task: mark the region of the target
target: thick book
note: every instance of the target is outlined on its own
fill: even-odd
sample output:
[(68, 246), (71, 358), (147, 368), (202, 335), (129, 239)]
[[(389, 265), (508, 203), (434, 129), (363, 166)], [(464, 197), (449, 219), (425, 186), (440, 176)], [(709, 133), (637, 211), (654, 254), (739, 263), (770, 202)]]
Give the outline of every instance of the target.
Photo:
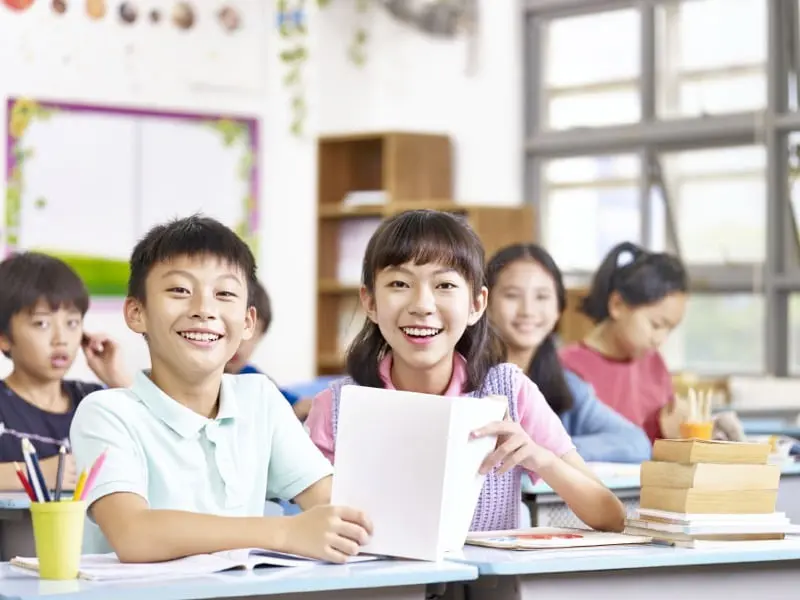
[[(327, 563), (294, 555), (255, 549), (238, 549), (207, 554), (195, 555), (173, 560), (154, 563), (121, 563), (115, 553), (82, 555), (78, 575), (79, 579), (98, 581), (133, 580), (188, 577), (213, 574), (233, 570), (250, 570), (261, 567), (300, 567)], [(9, 562), (13, 567), (31, 573), (38, 573), (39, 566), (38, 559), (34, 557), (15, 557)], [(352, 563), (376, 560), (377, 556), (361, 556), (350, 557), (348, 562)]]
[(535, 527), (533, 528), (484, 532), (474, 532), (467, 535), (466, 544), (471, 545), (512, 550), (533, 550), (567, 548), (640, 544), (650, 543), (651, 539), (648, 535), (635, 535), (569, 528)]
[(642, 487), (657, 487), (677, 489), (738, 490), (778, 490), (781, 472), (779, 465), (769, 464), (715, 464), (711, 463), (693, 464), (684, 464), (656, 461), (646, 461), (641, 464), (640, 482)]
[(765, 443), (733, 442), (710, 440), (688, 439), (658, 439), (654, 444), (652, 460), (658, 461), (687, 464), (707, 463), (728, 464), (765, 464), (769, 461), (770, 445)]
[(777, 499), (777, 490), (735, 490), (673, 489), (661, 487), (642, 487), (640, 494), (640, 509), (653, 509), (678, 513), (757, 514), (774, 513)]

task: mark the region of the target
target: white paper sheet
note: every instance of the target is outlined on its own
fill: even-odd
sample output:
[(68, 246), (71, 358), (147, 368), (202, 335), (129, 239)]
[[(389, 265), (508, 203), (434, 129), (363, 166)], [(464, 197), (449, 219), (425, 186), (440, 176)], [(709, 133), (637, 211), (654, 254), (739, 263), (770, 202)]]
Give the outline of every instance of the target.
[(506, 398), (476, 398), (448, 397), (346, 385), (342, 390), (339, 415), (332, 503), (351, 506), (365, 511), (374, 523), (374, 536), (363, 551), (368, 553), (423, 560), (441, 560), (446, 551), (463, 545), (484, 478), (477, 473), (480, 463), (495, 445), (496, 439), (469, 440), (469, 432), (490, 422), (502, 419), (507, 409)]

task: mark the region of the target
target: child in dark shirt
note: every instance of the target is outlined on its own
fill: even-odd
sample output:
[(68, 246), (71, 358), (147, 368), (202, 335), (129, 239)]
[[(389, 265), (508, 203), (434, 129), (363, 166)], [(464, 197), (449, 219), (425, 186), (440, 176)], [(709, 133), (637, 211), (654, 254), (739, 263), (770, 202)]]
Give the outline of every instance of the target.
[[(48, 486), (54, 487), (58, 452), (61, 444), (68, 444), (70, 425), (77, 405), (88, 394), (101, 388), (99, 384), (63, 379), (82, 347), (89, 366), (102, 382), (109, 387), (123, 387), (130, 383), (121, 361), (121, 354), (116, 344), (104, 336), (90, 336), (83, 332), (83, 318), (89, 307), (89, 297), (83, 282), (70, 267), (58, 259), (40, 253), (28, 252), (9, 257), (0, 264), (0, 351), (13, 362), (13, 370), (0, 386), (0, 490), (20, 490), (21, 486), (16, 476), (14, 462), (23, 463), (19, 434), (28, 435), (36, 450)], [(70, 490), (77, 478), (72, 457), (68, 454), (64, 472), (64, 487)]]

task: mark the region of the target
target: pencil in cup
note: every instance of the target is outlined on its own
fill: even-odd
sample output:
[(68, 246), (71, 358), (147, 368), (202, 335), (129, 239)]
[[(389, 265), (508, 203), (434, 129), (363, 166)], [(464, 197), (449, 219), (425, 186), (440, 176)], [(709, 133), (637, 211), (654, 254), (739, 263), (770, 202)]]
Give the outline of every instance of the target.
[(680, 424), (680, 434), (683, 439), (695, 439), (710, 440), (713, 436), (713, 422), (711, 414), (712, 398), (709, 390), (704, 390), (699, 393), (693, 388), (688, 389), (688, 397), (689, 413), (686, 420)]

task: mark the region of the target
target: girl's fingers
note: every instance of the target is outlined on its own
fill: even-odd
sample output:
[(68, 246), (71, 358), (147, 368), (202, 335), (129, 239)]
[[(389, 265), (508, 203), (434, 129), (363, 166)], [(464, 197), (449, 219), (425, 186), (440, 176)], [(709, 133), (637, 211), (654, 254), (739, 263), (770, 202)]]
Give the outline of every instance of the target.
[(513, 436), (501, 444), (485, 458), (479, 470), (480, 474), (487, 474), (494, 466), (504, 462), (508, 456), (516, 452), (524, 443), (524, 439), (521, 440), (518, 436)]
[(523, 444), (520, 448), (515, 451), (509, 458), (504, 461), (499, 471), (500, 474), (505, 474), (516, 466), (520, 464), (526, 459), (527, 459), (530, 453), (530, 449), (527, 444)]

